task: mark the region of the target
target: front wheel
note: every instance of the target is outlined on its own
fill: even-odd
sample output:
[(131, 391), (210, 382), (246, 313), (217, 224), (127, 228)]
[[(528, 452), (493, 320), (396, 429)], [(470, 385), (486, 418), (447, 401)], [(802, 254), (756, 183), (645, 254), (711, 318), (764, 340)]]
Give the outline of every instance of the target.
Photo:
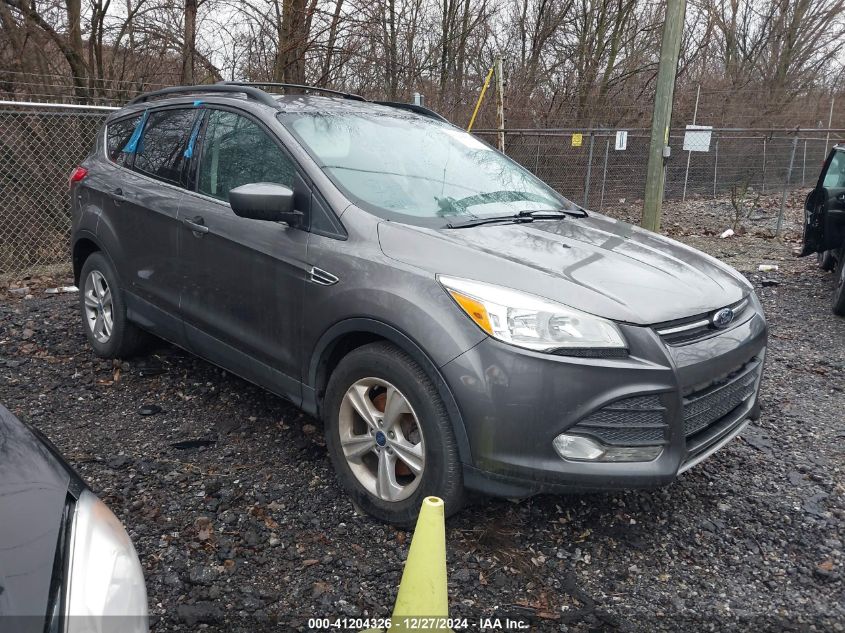
[(436, 389), (422, 368), (398, 347), (385, 343), (375, 343), (354, 350), (341, 360), (330, 378), (324, 403), (325, 433), (329, 454), (341, 483), (359, 507), (381, 521), (404, 526), (414, 524), (424, 497), (435, 495), (444, 499), (447, 515), (460, 509), (463, 496), (462, 474), (457, 447), (448, 413)]
[(828, 250), (824, 251), (817, 252), (817, 260), (819, 268), (825, 271), (833, 271), (836, 265), (836, 259), (833, 250)]

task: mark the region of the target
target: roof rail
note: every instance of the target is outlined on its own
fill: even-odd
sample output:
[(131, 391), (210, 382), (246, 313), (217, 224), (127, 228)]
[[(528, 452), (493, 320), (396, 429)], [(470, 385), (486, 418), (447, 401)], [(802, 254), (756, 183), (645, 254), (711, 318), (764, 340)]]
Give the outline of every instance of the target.
[(247, 86), (221, 84), (217, 84), (169, 87), (142, 94), (132, 99), (127, 105), (132, 105), (148, 101), (153, 98), (173, 95), (199, 93), (229, 93), (244, 94), (247, 98), (274, 108), (279, 108), (278, 102), (269, 94), (259, 89)]
[(277, 82), (250, 82), (228, 81), (222, 81), (215, 84), (217, 85), (250, 87), (248, 86), (266, 86), (290, 88), (319, 92), (342, 97), (348, 99), (358, 101), (367, 101), (367, 99), (359, 95), (325, 88), (307, 85)]
[(388, 101), (375, 101), (376, 104), (406, 110), (444, 122), (450, 123), (446, 118), (429, 108), (411, 103)]

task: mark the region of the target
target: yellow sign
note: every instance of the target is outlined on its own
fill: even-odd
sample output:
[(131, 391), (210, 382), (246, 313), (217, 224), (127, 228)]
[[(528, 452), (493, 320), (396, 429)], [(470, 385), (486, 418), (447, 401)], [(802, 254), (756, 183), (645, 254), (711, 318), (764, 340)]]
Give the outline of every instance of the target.
[(583, 140), (583, 135), (580, 133), (573, 133), (571, 139), (571, 147), (581, 147)]

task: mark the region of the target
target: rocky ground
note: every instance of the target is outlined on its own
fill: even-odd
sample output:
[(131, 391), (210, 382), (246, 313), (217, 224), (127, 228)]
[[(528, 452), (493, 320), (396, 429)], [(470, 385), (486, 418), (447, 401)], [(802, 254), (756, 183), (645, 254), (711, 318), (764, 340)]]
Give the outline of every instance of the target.
[[(695, 200), (668, 206), (663, 230), (734, 265), (753, 281), (771, 325), (770, 349), (762, 390), (763, 416), (738, 439), (667, 488), (656, 491), (568, 497), (543, 496), (518, 503), (501, 500), (476, 502), (447, 523), (451, 614), (469, 618), (470, 630), (478, 630), (478, 618), (511, 616), (540, 631), (845, 631), (845, 321), (830, 314), (832, 275), (818, 270), (813, 259), (793, 258), (800, 221), (800, 193), (791, 198), (784, 242), (769, 239), (780, 198), (765, 199), (740, 236), (718, 238), (729, 225), (725, 201)], [(276, 398), (182, 351), (163, 345), (148, 356), (120, 364), (94, 358), (87, 345), (76, 313), (76, 293), (46, 294), (45, 287), (68, 283), (61, 277), (18, 279), (0, 297), (0, 402), (46, 433), (127, 526), (145, 569), (154, 630), (307, 630), (309, 617), (386, 616), (390, 611), (411, 534), (359, 517), (335, 481), (318, 423)], [(777, 272), (758, 273), (758, 264), (777, 264)], [(635, 207), (619, 209), (620, 217), (635, 218)]]

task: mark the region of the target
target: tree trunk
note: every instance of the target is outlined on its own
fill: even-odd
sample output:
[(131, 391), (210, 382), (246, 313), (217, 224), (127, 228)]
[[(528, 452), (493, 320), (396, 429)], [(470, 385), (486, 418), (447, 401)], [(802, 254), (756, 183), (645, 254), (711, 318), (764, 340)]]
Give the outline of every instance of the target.
[(274, 80), (286, 83), (305, 84), (305, 58), (308, 42), (308, 12), (306, 8), (306, 0), (282, 0), (283, 3), (280, 17), (277, 11), (277, 20), (279, 16), (281, 20), (277, 27), (279, 40), (274, 69)]
[(184, 30), (182, 52), (182, 60), (181, 83), (184, 85), (192, 85), (196, 82), (194, 66), (194, 61), (196, 30), (197, 0), (185, 0), (184, 9)]
[(324, 59), (321, 76), (317, 85), (325, 86), (329, 78), (332, 68), (333, 57), (337, 39), (337, 32), (344, 0), (336, 0), (335, 7), (329, 29), (326, 52)]

